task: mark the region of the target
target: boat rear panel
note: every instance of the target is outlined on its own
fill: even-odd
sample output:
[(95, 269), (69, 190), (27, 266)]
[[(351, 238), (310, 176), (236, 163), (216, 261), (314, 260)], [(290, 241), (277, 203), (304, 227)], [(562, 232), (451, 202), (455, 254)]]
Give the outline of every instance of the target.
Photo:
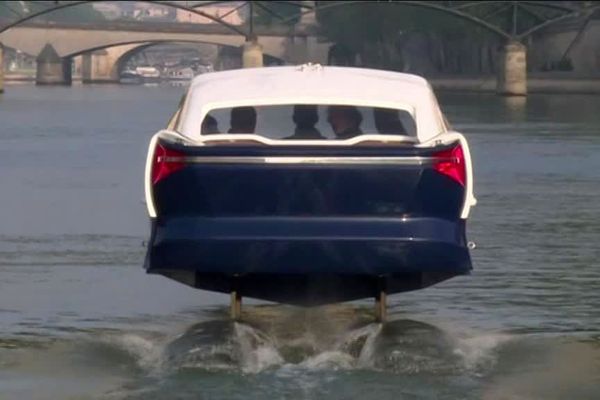
[(172, 163), (170, 172), (154, 182), (152, 190), (157, 217), (152, 219), (152, 234), (146, 261), (148, 272), (161, 274), (200, 288), (228, 292), (235, 286), (242, 295), (287, 303), (314, 304), (350, 300), (374, 295), (383, 281), (389, 293), (418, 289), (470, 271), (471, 263), (465, 236), (465, 220), (460, 218), (465, 196), (464, 185), (439, 170), (439, 156), (457, 147), (458, 143), (432, 148), (418, 148), (410, 145), (382, 147), (362, 146), (329, 147), (317, 146), (188, 146), (158, 140), (167, 161)]
[(465, 195), (463, 186), (432, 168), (434, 154), (452, 148), (457, 145), (446, 146), (433, 149), (419, 149), (412, 146), (383, 148), (364, 147), (328, 148), (291, 146), (287, 147), (258, 146), (240, 147), (223, 146), (189, 147), (158, 142), (162, 146), (167, 147), (184, 156), (185, 166), (154, 185), (154, 200), (158, 215), (163, 217), (186, 216), (226, 217), (287, 216), (354, 216), (375, 217), (422, 216), (457, 219), (461, 212)]

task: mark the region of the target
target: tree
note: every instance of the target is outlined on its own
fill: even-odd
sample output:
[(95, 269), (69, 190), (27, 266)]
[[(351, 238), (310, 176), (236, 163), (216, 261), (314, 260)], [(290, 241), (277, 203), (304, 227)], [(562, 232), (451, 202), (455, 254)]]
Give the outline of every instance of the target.
[(445, 68), (452, 57), (447, 56), (452, 43), (461, 42), (474, 43), (482, 43), (495, 38), (484, 29), (472, 23), (440, 11), (416, 6), (400, 2), (372, 2), (368, 3), (336, 2), (320, 2), (317, 18), (324, 35), (333, 42), (357, 55), (364, 66), (397, 70), (403, 70), (408, 66), (402, 50), (406, 41), (418, 34), (427, 38), (429, 56), (432, 64), (441, 70)]

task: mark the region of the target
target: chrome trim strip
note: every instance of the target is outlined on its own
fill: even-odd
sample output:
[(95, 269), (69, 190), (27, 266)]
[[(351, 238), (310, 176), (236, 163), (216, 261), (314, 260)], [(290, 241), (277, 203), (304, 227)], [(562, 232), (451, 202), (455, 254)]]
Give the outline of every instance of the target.
[(300, 156), (274, 156), (268, 157), (246, 156), (185, 156), (181, 157), (159, 157), (158, 162), (176, 162), (204, 164), (304, 164), (317, 165), (326, 164), (347, 165), (366, 164), (413, 165), (430, 165), (436, 162), (458, 162), (455, 157), (440, 158), (434, 157), (409, 157), (405, 156), (375, 157), (314, 156), (310, 157)]

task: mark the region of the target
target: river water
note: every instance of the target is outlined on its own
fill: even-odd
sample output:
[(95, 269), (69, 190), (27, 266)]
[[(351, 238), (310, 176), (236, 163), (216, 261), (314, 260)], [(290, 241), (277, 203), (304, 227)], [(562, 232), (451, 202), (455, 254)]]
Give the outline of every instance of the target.
[(0, 100), (0, 399), (345, 399), (598, 399), (600, 388), (600, 96), (531, 95), (525, 100), (473, 94), (440, 94), (441, 104), (453, 126), (467, 135), (473, 153), (478, 204), (469, 220), (468, 237), (478, 244), (473, 253), (474, 273), (421, 291), (390, 297), (391, 321), (383, 326), (373, 323), (369, 301), (306, 310), (270, 304), (249, 303), (244, 307), (245, 323), (230, 323), (227, 316), (228, 296), (195, 290), (158, 276), (147, 276), (142, 268), (148, 225), (143, 199), (143, 166), (148, 140), (167, 120), (185, 89), (176, 87), (76, 86), (69, 88), (38, 88), (29, 85), (8, 87)]

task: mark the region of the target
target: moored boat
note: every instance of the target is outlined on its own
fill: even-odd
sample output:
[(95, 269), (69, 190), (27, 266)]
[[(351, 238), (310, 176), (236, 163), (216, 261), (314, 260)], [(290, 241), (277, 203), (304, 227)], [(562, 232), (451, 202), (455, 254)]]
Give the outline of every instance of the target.
[(119, 82), (123, 84), (139, 84), (143, 83), (143, 79), (135, 70), (127, 69), (120, 73), (120, 77)]
[(167, 80), (182, 81), (189, 81), (193, 79), (195, 75), (194, 70), (188, 66), (183, 68), (172, 68), (167, 70), (165, 75), (164, 75), (163, 79)]

